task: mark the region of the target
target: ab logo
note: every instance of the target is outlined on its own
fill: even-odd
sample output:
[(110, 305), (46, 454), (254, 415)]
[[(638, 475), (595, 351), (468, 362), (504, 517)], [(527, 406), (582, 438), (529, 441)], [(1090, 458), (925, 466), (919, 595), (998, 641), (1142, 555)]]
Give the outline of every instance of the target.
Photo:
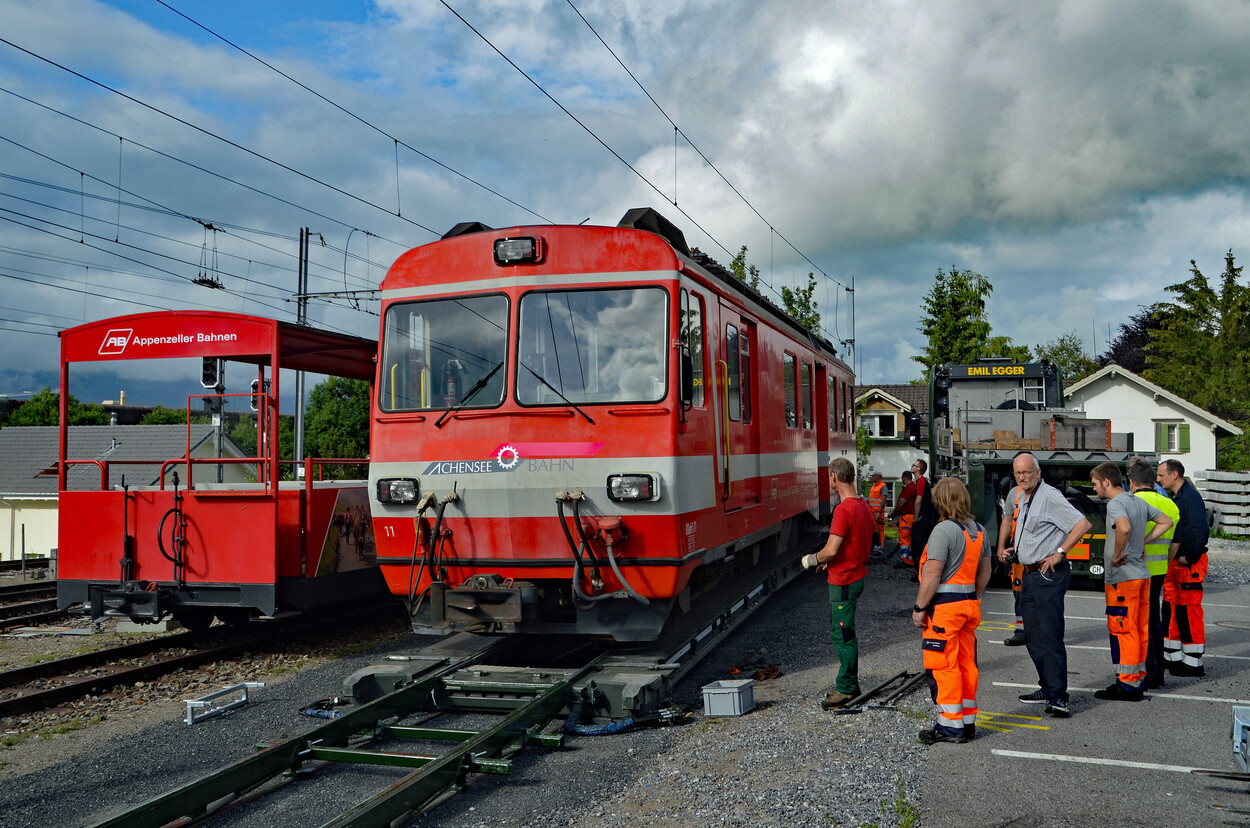
[(101, 355), (118, 355), (124, 352), (133, 332), (133, 329), (110, 329), (106, 334), (98, 352)]

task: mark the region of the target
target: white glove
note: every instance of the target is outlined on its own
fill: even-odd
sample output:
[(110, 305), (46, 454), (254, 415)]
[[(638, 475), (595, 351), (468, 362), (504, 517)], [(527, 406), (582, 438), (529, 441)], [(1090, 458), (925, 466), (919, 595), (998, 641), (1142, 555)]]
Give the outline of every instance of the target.
[(813, 553), (804, 556), (802, 559), (802, 565), (807, 570), (815, 569), (818, 565), (817, 554)]

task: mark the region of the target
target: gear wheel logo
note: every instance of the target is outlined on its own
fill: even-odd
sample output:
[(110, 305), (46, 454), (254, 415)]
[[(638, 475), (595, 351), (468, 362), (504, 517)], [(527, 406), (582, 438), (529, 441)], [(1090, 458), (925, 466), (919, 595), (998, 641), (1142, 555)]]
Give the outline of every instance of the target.
[(515, 447), (511, 445), (503, 445), (497, 453), (496, 458), (502, 470), (510, 470), (516, 467), (520, 459), (519, 453)]

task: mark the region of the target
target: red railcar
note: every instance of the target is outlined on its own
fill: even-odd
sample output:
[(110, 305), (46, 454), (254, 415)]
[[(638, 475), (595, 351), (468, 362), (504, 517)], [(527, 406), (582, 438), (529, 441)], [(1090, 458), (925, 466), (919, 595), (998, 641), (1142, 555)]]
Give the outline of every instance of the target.
[[(110, 615), (148, 622), (173, 615), (190, 628), (206, 627), (215, 616), (230, 621), (387, 594), (373, 559), (366, 480), (321, 479), (323, 469), (341, 460), (304, 460), (302, 481), (278, 458), (280, 368), (372, 381), (376, 348), (375, 342), (262, 318), (220, 312), (160, 312), (121, 317), (83, 325), (61, 332), (62, 354), (59, 477), (58, 601), (62, 609), (81, 602), (95, 620)], [(76, 455), (66, 416), (71, 364), (194, 357), (196, 369), (212, 375), (188, 400), (188, 411), (199, 407), (201, 397), (220, 413), (218, 402), (229, 402), (228, 410), (256, 408), (256, 457), (193, 456), (189, 424), (186, 450), (173, 455), (122, 461), (110, 456), (86, 458)], [(255, 380), (254, 394), (224, 394), (219, 381), (227, 363), (244, 363)]]
[(715, 584), (748, 568), (792, 566), (800, 551), (793, 542), (802, 528), (819, 525), (830, 512), (827, 461), (854, 452), (853, 375), (830, 343), (805, 329), (706, 257), (691, 254), (679, 230), (652, 210), (632, 210), (617, 227), (539, 226), (495, 230), (479, 224), (459, 225), (442, 240), (410, 250), (395, 263), (382, 282), (383, 318), (372, 426), (371, 485), (379, 563), (392, 592), (407, 598), (416, 629), (582, 633), (648, 641)]

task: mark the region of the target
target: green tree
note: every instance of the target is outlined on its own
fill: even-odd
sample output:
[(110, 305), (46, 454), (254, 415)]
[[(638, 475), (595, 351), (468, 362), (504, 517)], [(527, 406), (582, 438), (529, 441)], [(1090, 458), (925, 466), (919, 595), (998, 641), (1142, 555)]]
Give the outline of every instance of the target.
[[(257, 426), (255, 417), (240, 417), (228, 430), (229, 437), (242, 449), (244, 456), (253, 457), (257, 456)], [(294, 425), (292, 416), (282, 416), (279, 420), (279, 459), (292, 460), (294, 453)], [(292, 467), (288, 464), (280, 467), (280, 478), (286, 480), (295, 479)]]
[(308, 456), (338, 458), (365, 457), (369, 452), (370, 385), (367, 381), (332, 377), (312, 388), (305, 420), (305, 445)]
[(861, 489), (861, 493), (866, 496), (869, 490), (869, 480), (866, 472), (869, 467), (869, 458), (874, 447), (875, 442), (867, 428), (858, 424), (855, 432), (856, 446), (857, 481)]
[(980, 274), (967, 270), (960, 271), (954, 264), (949, 272), (938, 268), (931, 288), (922, 301), (923, 316), (918, 330), (928, 339), (923, 353), (912, 358), (925, 367), (926, 373), (935, 365), (949, 362), (964, 364), (973, 362), (981, 355), (990, 335), (991, 328), (986, 313), (986, 301), (993, 291), (991, 283)]
[(158, 404), (140, 420), (140, 425), (181, 425), (187, 423), (186, 410), (170, 409)]
[(807, 286), (801, 289), (793, 289), (783, 286), (781, 290), (784, 307), (787, 313), (806, 328), (814, 332), (819, 332), (821, 317), (814, 295), (817, 284), (814, 274), (810, 271)]
[(944, 363), (969, 364), (983, 357), (1004, 356), (1019, 362), (1028, 362), (1031, 357), (1028, 347), (1014, 344), (1007, 336), (992, 336), (985, 303), (993, 293), (993, 286), (983, 275), (969, 270), (960, 270), (953, 264), (949, 272), (939, 268), (931, 288), (922, 301), (923, 316), (918, 330), (925, 335), (927, 342), (923, 353), (912, 358), (924, 366), (926, 375), (933, 366)]
[(1170, 305), (1161, 303), (1142, 307), (1126, 322), (1121, 324), (1116, 337), (1109, 343), (1107, 351), (1097, 359), (1102, 366), (1113, 362), (1135, 373), (1141, 374), (1147, 369), (1147, 361), (1152, 352), (1150, 331), (1163, 329), (1166, 316)]
[(987, 341), (979, 357), (1004, 357), (1018, 363), (1026, 363), (1033, 361), (1033, 356), (1028, 346), (1014, 344), (1010, 338), (1005, 336), (992, 336)]
[(1246, 388), (1250, 382), (1250, 350), (1246, 347), (1250, 333), (1250, 289), (1239, 282), (1242, 270), (1230, 249), (1225, 258), (1226, 267), (1216, 290), (1191, 260), (1190, 279), (1166, 288), (1176, 297), (1155, 315), (1162, 324), (1160, 329), (1150, 331), (1151, 351), (1147, 359), (1146, 378), (1199, 406), (1227, 419), (1244, 420), (1250, 413)]
[(1078, 380), (1096, 371), (1099, 367), (1098, 363), (1086, 354), (1082, 338), (1073, 330), (1035, 348), (1038, 360), (1047, 360), (1058, 366), (1063, 379), (1073, 381)]
[[(33, 396), (11, 414), (7, 426), (46, 426), (59, 424), (59, 393), (46, 388)], [(101, 406), (94, 404), (82, 404), (70, 394), (67, 404), (68, 425), (106, 425), (110, 422), (108, 414)]]
[(729, 268), (731, 274), (754, 290), (758, 290), (760, 279), (759, 269), (754, 265), (747, 263), (746, 256), (748, 249), (744, 244), (732, 261)]

